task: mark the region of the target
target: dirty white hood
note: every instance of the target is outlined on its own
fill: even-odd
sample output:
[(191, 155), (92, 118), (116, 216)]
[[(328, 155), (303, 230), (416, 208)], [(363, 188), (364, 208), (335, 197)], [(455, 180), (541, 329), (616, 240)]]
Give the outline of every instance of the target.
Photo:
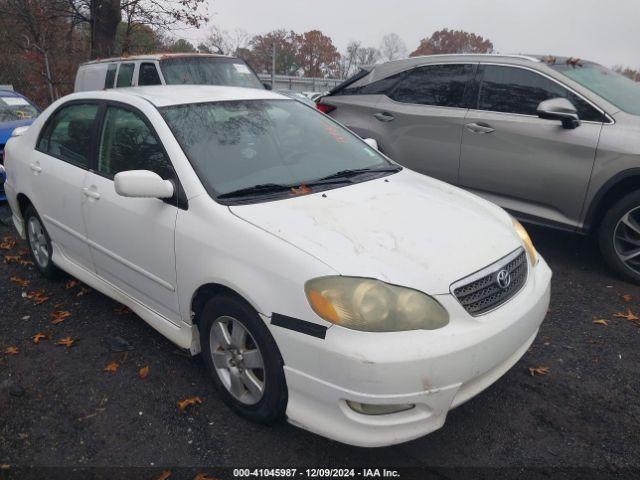
[(324, 192), (277, 201), (229, 207), (235, 215), (303, 250), (327, 264), (342, 275), (376, 278), (394, 284), (411, 287), (433, 295), (447, 293), (451, 283), (480, 269), (510, 253), (522, 245), (507, 214), (497, 207), (475, 196), (446, 184), (404, 169), (402, 172), (386, 177)]

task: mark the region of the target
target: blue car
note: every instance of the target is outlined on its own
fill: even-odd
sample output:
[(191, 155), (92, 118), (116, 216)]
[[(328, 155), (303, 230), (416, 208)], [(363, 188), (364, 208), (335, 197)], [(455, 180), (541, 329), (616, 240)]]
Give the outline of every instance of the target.
[(30, 125), (40, 112), (38, 108), (25, 97), (11, 90), (0, 90), (0, 202), (6, 201), (6, 197), (4, 189), (4, 183), (6, 178), (3, 165), (4, 157), (4, 148), (6, 143), (14, 129), (18, 127)]

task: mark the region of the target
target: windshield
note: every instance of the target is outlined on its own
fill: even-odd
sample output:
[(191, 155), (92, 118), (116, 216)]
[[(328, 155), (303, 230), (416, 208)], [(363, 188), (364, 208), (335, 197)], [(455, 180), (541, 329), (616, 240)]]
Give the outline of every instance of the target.
[(38, 110), (25, 99), (21, 97), (15, 97), (0, 97), (0, 122), (9, 122), (32, 119), (38, 116)]
[(178, 57), (159, 61), (165, 82), (167, 85), (181, 84), (218, 85), (246, 87), (264, 89), (263, 85), (251, 69), (242, 60), (230, 58), (200, 57)]
[[(381, 176), (382, 172), (370, 172), (376, 169), (400, 169), (353, 134), (310, 107), (293, 100), (244, 100), (164, 107), (161, 112), (209, 193), (216, 198), (222, 195), (229, 198), (230, 193), (258, 186), (295, 186), (306, 185), (336, 174), (351, 175), (341, 181), (350, 183), (374, 176)], [(295, 193), (288, 189), (280, 190), (279, 197), (285, 197)], [(254, 192), (256, 197), (265, 196), (266, 192)], [(334, 187), (340, 180), (333, 179)]]
[(615, 106), (628, 113), (636, 115), (640, 115), (640, 84), (622, 75), (602, 66), (591, 63), (585, 63), (580, 66), (572, 66), (564, 64), (554, 65), (551, 67), (597, 94)]

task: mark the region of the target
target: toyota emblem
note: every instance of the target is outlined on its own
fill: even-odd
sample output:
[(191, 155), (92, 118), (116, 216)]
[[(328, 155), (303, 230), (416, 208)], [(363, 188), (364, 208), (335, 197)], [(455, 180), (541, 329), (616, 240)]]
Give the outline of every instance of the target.
[(510, 286), (511, 282), (511, 276), (508, 270), (504, 269), (497, 273), (496, 280), (497, 284), (503, 289), (507, 289)]

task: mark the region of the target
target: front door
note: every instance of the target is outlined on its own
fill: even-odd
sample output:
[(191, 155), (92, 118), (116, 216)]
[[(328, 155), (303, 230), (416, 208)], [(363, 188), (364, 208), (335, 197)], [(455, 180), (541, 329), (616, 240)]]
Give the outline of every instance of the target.
[(460, 146), (463, 124), (467, 111), (465, 103), (465, 90), (474, 75), (475, 65), (468, 64), (443, 64), (422, 66), (407, 72), (395, 87), (377, 103), (372, 127), (373, 137), (377, 139), (382, 150), (392, 159), (407, 167), (419, 172), (450, 183), (456, 183), (458, 178)]
[[(595, 157), (596, 150), (604, 114), (586, 101), (551, 78), (526, 68), (494, 65), (482, 65), (479, 72), (479, 90), (476, 107), (469, 111), (464, 121), (461, 152), (459, 184), (515, 213), (524, 219), (574, 227), (578, 224)], [(581, 126), (572, 130), (563, 128), (560, 122), (538, 118), (537, 107), (540, 102), (552, 98), (566, 98), (574, 104), (582, 121)]]
[(142, 113), (124, 106), (109, 104), (106, 109), (100, 135), (97, 156), (97, 169), (86, 176), (84, 193), (86, 197), (84, 216), (97, 274), (135, 299), (171, 321), (179, 319), (176, 280), (174, 237), (178, 208), (175, 201), (165, 201), (153, 198), (128, 198), (118, 195), (115, 190), (113, 179), (118, 172), (130, 170), (151, 170), (166, 179), (175, 180), (175, 175), (169, 159), (153, 129)]

